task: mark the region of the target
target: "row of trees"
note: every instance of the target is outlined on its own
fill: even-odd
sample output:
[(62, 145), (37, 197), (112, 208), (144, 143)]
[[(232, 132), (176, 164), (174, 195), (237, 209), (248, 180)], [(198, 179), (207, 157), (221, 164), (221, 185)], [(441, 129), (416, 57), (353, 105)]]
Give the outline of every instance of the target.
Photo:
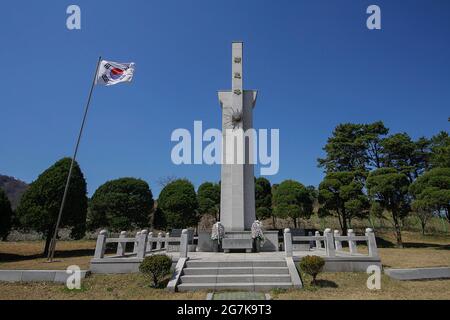
[[(196, 226), (202, 217), (208, 215), (217, 221), (220, 221), (220, 183), (206, 182), (200, 185), (196, 193), (193, 184), (185, 179), (178, 179), (168, 183), (162, 190), (159, 197), (157, 208), (154, 215), (154, 227), (158, 229), (176, 228), (180, 228), (188, 226)], [(313, 208), (315, 196), (315, 191), (313, 187), (306, 187), (300, 183), (292, 180), (287, 180), (279, 184), (271, 185), (270, 181), (265, 178), (262, 177), (255, 179), (255, 206), (257, 218), (261, 220), (264, 219), (279, 217), (285, 219), (291, 219), (296, 228), (299, 218), (309, 218), (313, 213)]]
[[(342, 124), (336, 127), (324, 148), (327, 156), (317, 161), (324, 170), (325, 176), (317, 189), (293, 180), (286, 180), (279, 184), (271, 185), (270, 181), (262, 177), (255, 179), (256, 214), (259, 220), (272, 218), (274, 227), (277, 218), (290, 220), (296, 228), (300, 218), (309, 219), (316, 209), (319, 216), (337, 216), (344, 235), (354, 219), (381, 217), (387, 213), (391, 216), (396, 233), (398, 246), (402, 246), (401, 231), (401, 221), (413, 211), (421, 220), (423, 228), (432, 215), (445, 215), (450, 222), (450, 136), (443, 131), (430, 139), (422, 138), (414, 141), (405, 133), (388, 135), (388, 130), (381, 121), (370, 124)], [(179, 228), (197, 225), (201, 217), (208, 215), (220, 221), (220, 183), (204, 182), (196, 191), (192, 183), (185, 179), (168, 179), (155, 202), (149, 186), (145, 181), (133, 178), (123, 178), (106, 182), (97, 189), (91, 199), (87, 199), (86, 182), (79, 166), (75, 164), (61, 226), (70, 227), (73, 238), (81, 238), (87, 230), (102, 228), (118, 231), (152, 226), (157, 229)], [(5, 194), (0, 189), (0, 237), (4, 238), (11, 227), (35, 230), (42, 233), (46, 239), (45, 254), (48, 249), (50, 239), (54, 229), (71, 159), (65, 157), (46, 170), (32, 183), (24, 194), (15, 213), (11, 211), (11, 206)]]
[[(196, 225), (200, 216), (199, 205), (194, 187), (188, 180), (182, 179), (171, 181), (161, 191), (156, 208), (152, 193), (148, 184), (144, 180), (133, 178), (122, 178), (106, 182), (98, 188), (89, 200), (87, 196), (86, 182), (79, 165), (75, 162), (72, 174), (67, 199), (60, 226), (71, 229), (71, 238), (77, 239), (82, 238), (88, 230), (95, 230), (101, 228), (107, 228), (112, 231), (129, 230), (151, 226), (153, 224), (160, 228), (178, 228)], [(15, 212), (11, 208), (11, 204), (3, 190), (0, 189), (0, 237), (5, 239), (12, 227), (26, 231), (32, 230), (42, 233), (46, 241), (44, 249), (44, 256), (48, 253), (50, 242), (55, 226), (64, 191), (65, 184), (71, 161), (69, 157), (60, 160), (46, 170), (32, 183), (23, 195)], [(207, 204), (202, 203), (202, 208), (206, 208)], [(220, 200), (220, 188), (218, 198), (213, 201)]]
[[(72, 238), (79, 239), (85, 236), (86, 230), (93, 230), (98, 227), (108, 227), (122, 230), (130, 227), (147, 226), (153, 209), (153, 197), (147, 183), (141, 180), (132, 178), (123, 178), (108, 182), (99, 187), (91, 199), (87, 197), (86, 181), (79, 165), (75, 162), (71, 178), (70, 186), (60, 226), (70, 228)], [(54, 231), (57, 218), (71, 161), (71, 158), (63, 158), (46, 170), (33, 182), (22, 196), (19, 204), (14, 213), (11, 209), (11, 205), (4, 192), (0, 188), (0, 235), (4, 240), (12, 227), (26, 231), (32, 230), (42, 233), (46, 241), (43, 255), (47, 255), (51, 238)]]
[[(112, 231), (129, 230), (152, 226), (157, 229), (183, 228), (197, 225), (202, 216), (208, 215), (220, 221), (220, 183), (204, 182), (196, 191), (192, 183), (185, 179), (174, 179), (167, 181), (160, 193), (158, 200), (154, 201), (149, 185), (141, 179), (123, 178), (106, 182), (98, 188), (89, 200), (87, 196), (86, 182), (79, 165), (75, 162), (65, 208), (60, 227), (70, 228), (72, 237), (76, 239), (82, 238), (87, 230), (96, 230), (100, 228), (107, 228)], [(26, 231), (33, 230), (42, 233), (46, 241), (43, 254), (47, 254), (57, 218), (71, 159), (63, 158), (46, 170), (32, 183), (24, 194), (14, 215), (9, 201), (4, 192), (0, 192), (1, 226), (1, 236), (5, 237), (12, 226)], [(257, 178), (255, 182), (256, 211), (259, 219), (264, 219), (272, 217), (291, 218), (296, 227), (299, 218), (307, 218), (313, 213), (314, 187), (307, 188), (298, 182), (289, 180), (273, 187), (266, 178)]]
[[(389, 135), (389, 131), (381, 121), (369, 124), (356, 124), (350, 123), (338, 125), (324, 147), (326, 156), (318, 160), (318, 166), (324, 169), (325, 176), (316, 191), (313, 186), (306, 187), (297, 181), (289, 180), (271, 186), (266, 178), (258, 178), (255, 183), (256, 211), (258, 219), (272, 218), (274, 227), (276, 218), (292, 220), (295, 228), (299, 218), (309, 219), (315, 206), (319, 217), (335, 216), (339, 222), (344, 235), (355, 219), (383, 218), (388, 214), (395, 230), (397, 245), (402, 248), (401, 226), (403, 220), (412, 212), (420, 219), (423, 232), (429, 219), (434, 216), (445, 217), (450, 223), (450, 138), (447, 132), (441, 132), (429, 139), (424, 137), (414, 140), (406, 133), (401, 133)], [(199, 187), (198, 200), (207, 207), (201, 213), (214, 213), (218, 217), (220, 186), (216, 186), (215, 196), (210, 196), (214, 184), (208, 183)]]
[[(300, 218), (307, 219), (313, 214), (314, 205), (316, 194), (314, 187), (306, 187), (299, 182), (292, 180), (286, 180), (279, 184), (271, 185), (270, 181), (263, 177), (255, 178), (255, 203), (256, 217), (260, 220), (272, 218), (274, 227), (276, 225), (275, 218), (286, 219), (290, 219), (293, 223), (294, 227), (298, 227), (298, 221)], [(220, 221), (220, 184), (206, 182), (198, 187), (197, 197), (199, 205), (198, 210), (199, 217), (206, 215), (214, 217), (216, 221)]]
[(327, 157), (318, 160), (319, 166), (324, 169), (325, 177), (319, 187), (318, 199), (320, 204), (319, 215), (337, 215), (344, 234), (354, 218), (381, 216), (385, 213), (389, 214), (394, 225), (398, 246), (402, 247), (401, 228), (401, 221), (414, 210), (420, 218), (424, 229), (427, 219), (433, 215), (445, 215), (449, 221), (450, 195), (450, 136), (444, 131), (429, 139), (422, 137), (415, 141), (406, 133), (388, 135), (389, 131), (381, 121), (370, 124), (342, 124), (336, 127), (324, 148)]

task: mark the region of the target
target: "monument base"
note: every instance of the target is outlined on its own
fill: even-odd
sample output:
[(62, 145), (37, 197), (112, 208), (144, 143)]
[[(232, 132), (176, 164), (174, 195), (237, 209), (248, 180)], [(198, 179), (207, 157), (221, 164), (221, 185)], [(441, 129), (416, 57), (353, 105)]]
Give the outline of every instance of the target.
[(226, 254), (232, 250), (245, 250), (246, 254), (252, 252), (253, 246), (253, 240), (251, 236), (251, 231), (233, 231), (229, 232), (226, 232), (223, 240), (222, 238), (222, 248)]
[(238, 249), (245, 250), (249, 253), (249, 249), (258, 252), (270, 252), (279, 251), (278, 231), (264, 231), (264, 241), (254, 241), (251, 236), (251, 231), (232, 231), (225, 233), (225, 237), (222, 242), (222, 247), (225, 252), (229, 252), (224, 250), (234, 249), (236, 250)]
[[(230, 231), (225, 233), (225, 237), (221, 242), (221, 247), (224, 252), (229, 252), (229, 250), (246, 252), (252, 251), (261, 252), (271, 252), (280, 251), (279, 244), (278, 231), (264, 231), (264, 242), (256, 241), (256, 242), (252, 239), (250, 231)], [(220, 251), (217, 241), (211, 240), (211, 233), (208, 231), (200, 231), (198, 237), (197, 252), (216, 252)]]

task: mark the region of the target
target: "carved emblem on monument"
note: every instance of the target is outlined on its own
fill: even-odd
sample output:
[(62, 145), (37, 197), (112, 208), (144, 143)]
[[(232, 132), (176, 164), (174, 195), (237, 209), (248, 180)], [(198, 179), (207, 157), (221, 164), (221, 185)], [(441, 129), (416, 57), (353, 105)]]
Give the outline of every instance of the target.
[(238, 127), (239, 127), (243, 120), (243, 115), (242, 111), (238, 110), (236, 110), (233, 108), (228, 108), (226, 109), (231, 109), (229, 113), (224, 115), (227, 119), (225, 123), (225, 124), (231, 126), (233, 130), (234, 129)]
[(242, 93), (240, 89), (235, 89), (234, 92), (234, 94), (238, 95), (242, 95), (240, 94)]
[(239, 72), (237, 72), (234, 74), (234, 78), (239, 79), (241, 79), (241, 76)]
[(234, 129), (239, 126), (242, 121), (242, 116), (243, 116), (241, 111), (232, 109), (234, 110), (232, 111), (231, 116), (231, 122), (233, 129)]
[(241, 57), (235, 57), (234, 60), (235, 63), (241, 63), (241, 59), (242, 61)]

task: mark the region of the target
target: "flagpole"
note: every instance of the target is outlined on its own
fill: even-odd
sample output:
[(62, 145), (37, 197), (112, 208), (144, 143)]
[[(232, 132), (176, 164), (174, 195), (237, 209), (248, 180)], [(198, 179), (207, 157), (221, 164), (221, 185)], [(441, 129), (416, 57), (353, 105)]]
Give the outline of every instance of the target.
[(47, 256), (48, 262), (53, 262), (54, 255), (55, 251), (58, 232), (60, 223), (67, 196), (70, 183), (71, 176), (76, 158), (82, 134), (87, 116), (93, 91), (95, 85), (101, 60), (101, 56), (100, 56), (97, 63), (95, 72), (91, 87), (89, 93), (87, 102), (84, 110), (84, 114), (78, 136), (68, 175), (62, 200), (59, 211), (54, 233), (52, 239), (50, 243), (50, 249)]

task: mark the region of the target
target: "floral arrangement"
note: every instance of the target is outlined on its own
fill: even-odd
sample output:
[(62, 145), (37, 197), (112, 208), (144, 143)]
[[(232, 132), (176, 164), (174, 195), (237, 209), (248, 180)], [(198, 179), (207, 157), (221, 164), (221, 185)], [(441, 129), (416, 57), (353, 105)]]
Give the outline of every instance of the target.
[(262, 225), (260, 221), (258, 220), (257, 220), (252, 224), (251, 229), (251, 234), (253, 239), (256, 239), (261, 241), (261, 247), (263, 244), (265, 239), (264, 236), (262, 229)]
[(225, 232), (223, 225), (219, 222), (217, 222), (213, 225), (211, 233), (211, 239), (213, 240), (217, 240), (219, 244), (221, 243), (221, 239), (223, 239)]

